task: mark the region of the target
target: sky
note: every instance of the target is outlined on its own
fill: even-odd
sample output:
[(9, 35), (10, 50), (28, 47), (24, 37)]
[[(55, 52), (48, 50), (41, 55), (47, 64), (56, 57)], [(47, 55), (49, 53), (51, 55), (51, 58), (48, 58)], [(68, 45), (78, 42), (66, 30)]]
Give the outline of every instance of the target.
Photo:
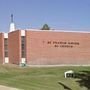
[(46, 22), (49, 25), (51, 29), (65, 30), (78, 31), (90, 31), (90, 0), (0, 0), (0, 32), (7, 32), (9, 31), (10, 19), (11, 14), (15, 15), (14, 16), (14, 20), (16, 27), (16, 29), (40, 29)]

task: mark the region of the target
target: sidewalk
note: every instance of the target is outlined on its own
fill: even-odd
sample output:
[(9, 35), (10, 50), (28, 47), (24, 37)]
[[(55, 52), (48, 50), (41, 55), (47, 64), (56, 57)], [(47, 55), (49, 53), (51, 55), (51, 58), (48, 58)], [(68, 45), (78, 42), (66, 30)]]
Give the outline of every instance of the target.
[(0, 86), (0, 90), (20, 90), (15, 88), (14, 88), (1, 85)]

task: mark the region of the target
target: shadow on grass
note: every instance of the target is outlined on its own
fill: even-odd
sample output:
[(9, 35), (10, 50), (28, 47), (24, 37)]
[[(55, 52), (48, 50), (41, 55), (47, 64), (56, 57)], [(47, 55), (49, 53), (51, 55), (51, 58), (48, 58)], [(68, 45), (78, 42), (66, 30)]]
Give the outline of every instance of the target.
[(60, 82), (57, 83), (59, 84), (66, 90), (73, 90), (64, 84)]
[(75, 73), (75, 78), (81, 79), (75, 82), (78, 82), (81, 87), (86, 87), (88, 89), (86, 90), (90, 90), (90, 71), (82, 71), (79, 73)]

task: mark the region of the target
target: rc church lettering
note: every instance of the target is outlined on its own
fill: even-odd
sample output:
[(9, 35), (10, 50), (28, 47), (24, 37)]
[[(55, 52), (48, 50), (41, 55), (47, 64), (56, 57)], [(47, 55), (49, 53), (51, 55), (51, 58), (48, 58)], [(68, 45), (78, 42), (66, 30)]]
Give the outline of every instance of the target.
[(81, 44), (79, 42), (73, 41), (43, 41), (43, 43), (49, 45), (49, 46), (52, 45), (57, 48), (59, 47), (62, 48), (72, 48), (76, 46), (79, 46)]

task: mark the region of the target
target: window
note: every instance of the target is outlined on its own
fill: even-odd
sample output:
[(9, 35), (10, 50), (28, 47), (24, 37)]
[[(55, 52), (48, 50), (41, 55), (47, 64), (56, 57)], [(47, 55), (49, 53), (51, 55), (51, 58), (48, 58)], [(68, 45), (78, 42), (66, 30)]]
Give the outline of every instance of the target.
[(5, 57), (8, 57), (8, 38), (5, 38), (4, 41), (4, 51)]
[(21, 54), (22, 58), (25, 58), (25, 36), (21, 36)]
[(5, 51), (5, 57), (8, 57), (8, 53), (9, 52)]

